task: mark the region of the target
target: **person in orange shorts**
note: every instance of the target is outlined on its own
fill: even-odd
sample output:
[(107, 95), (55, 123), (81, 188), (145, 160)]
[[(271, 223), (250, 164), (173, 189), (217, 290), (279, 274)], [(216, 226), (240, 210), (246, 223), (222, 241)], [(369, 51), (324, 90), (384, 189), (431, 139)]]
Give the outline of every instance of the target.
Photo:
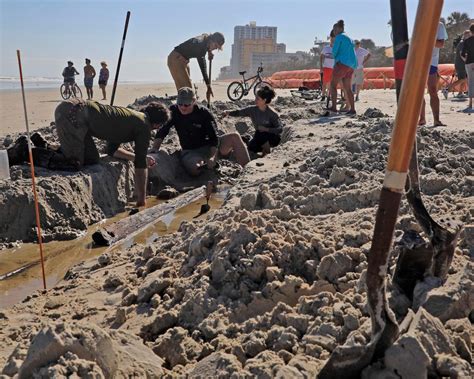
[(322, 97), (321, 101), (324, 101), (329, 94), (330, 83), (332, 78), (332, 74), (334, 62), (332, 51), (332, 47), (334, 42), (335, 35), (333, 30), (331, 30), (330, 35), (330, 44), (325, 46), (321, 51), (320, 60), (320, 68), (322, 76)]

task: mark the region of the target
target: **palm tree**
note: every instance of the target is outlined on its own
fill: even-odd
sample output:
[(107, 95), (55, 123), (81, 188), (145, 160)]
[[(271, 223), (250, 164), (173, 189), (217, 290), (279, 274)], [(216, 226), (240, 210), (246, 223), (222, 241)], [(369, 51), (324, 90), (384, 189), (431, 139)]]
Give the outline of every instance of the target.
[(462, 12), (453, 12), (447, 17), (447, 21), (446, 25), (449, 26), (471, 21), (469, 16), (466, 12), (460, 13)]

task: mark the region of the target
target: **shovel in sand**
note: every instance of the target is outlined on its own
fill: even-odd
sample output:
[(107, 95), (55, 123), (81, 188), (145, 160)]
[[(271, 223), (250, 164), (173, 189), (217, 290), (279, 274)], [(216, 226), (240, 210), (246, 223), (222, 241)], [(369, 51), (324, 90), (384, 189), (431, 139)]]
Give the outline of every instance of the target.
[[(431, 245), (424, 248), (405, 249), (403, 256), (399, 256), (397, 267), (394, 277), (394, 282), (408, 278), (413, 272), (413, 266), (424, 269), (423, 275), (427, 272), (444, 280), (450, 265), (461, 229), (460, 224), (442, 221), (447, 227), (442, 226), (431, 218), (423, 203), (421, 196), (416, 140), (415, 140), (410, 162), (408, 177), (405, 187), (406, 197), (416, 219), (430, 240)], [(391, 10), (394, 59), (394, 67), (396, 86), (397, 102), (399, 97), (408, 50), (408, 32), (405, 0), (390, 0)], [(410, 238), (408, 233), (404, 245), (421, 245), (415, 238)], [(405, 293), (411, 299), (412, 293)], [(426, 253), (428, 248), (432, 254)]]
[[(211, 83), (212, 65), (212, 58), (209, 58), (209, 75), (208, 73), (209, 79), (209, 88), (211, 87)], [(211, 94), (209, 93), (206, 94), (207, 105), (210, 110), (211, 108)]]
[(385, 284), (387, 273), (388, 259), (402, 194), (407, 180), (407, 173), (415, 140), (416, 130), (434, 42), (443, 3), (443, 0), (419, 0), (412, 40), (405, 71), (405, 79), (402, 84), (390, 147), (386, 172), (380, 197), (372, 243), (368, 258), (367, 281), (368, 305), (372, 323), (371, 341), (366, 345), (339, 346), (335, 349), (318, 376), (320, 378), (358, 378), (363, 368), (375, 360), (383, 356), (385, 351), (398, 337), (399, 329), (393, 313), (390, 309), (387, 301)]
[(210, 197), (213, 191), (214, 185), (212, 181), (208, 181), (207, 185), (205, 190), (206, 204), (202, 204), (201, 207), (199, 214), (194, 217), (195, 218), (197, 218), (206, 213), (210, 210), (210, 206), (209, 203)]

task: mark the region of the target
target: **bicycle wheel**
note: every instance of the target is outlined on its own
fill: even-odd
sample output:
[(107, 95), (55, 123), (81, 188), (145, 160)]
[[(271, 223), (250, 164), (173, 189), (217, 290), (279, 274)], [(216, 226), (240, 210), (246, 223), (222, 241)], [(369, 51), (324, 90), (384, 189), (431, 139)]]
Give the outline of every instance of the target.
[(72, 88), (73, 97), (77, 98), (81, 98), (82, 100), (82, 92), (79, 86), (75, 83)]
[(256, 95), (258, 90), (262, 87), (267, 86), (271, 88), (272, 88), (271, 84), (265, 81), (260, 81), (262, 82), (257, 83), (254, 88), (254, 95)]
[(69, 99), (70, 95), (71, 97), (71, 92), (65, 84), (62, 84), (60, 88), (60, 93), (62, 98), (65, 100)]
[(241, 83), (242, 82), (234, 81), (228, 87), (227, 92), (228, 98), (232, 101), (237, 101), (241, 99), (243, 97), (244, 93), (244, 88)]

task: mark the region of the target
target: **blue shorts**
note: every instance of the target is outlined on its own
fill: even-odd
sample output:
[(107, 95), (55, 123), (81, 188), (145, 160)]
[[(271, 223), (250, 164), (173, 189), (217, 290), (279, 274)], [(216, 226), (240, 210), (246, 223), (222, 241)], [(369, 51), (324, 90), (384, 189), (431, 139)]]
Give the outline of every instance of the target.
[(93, 86), (93, 78), (84, 78), (84, 83), (85, 87), (90, 88), (94, 87)]
[(436, 66), (432, 66), (431, 64), (429, 71), (429, 75), (432, 75), (437, 74), (438, 70), (438, 67)]

